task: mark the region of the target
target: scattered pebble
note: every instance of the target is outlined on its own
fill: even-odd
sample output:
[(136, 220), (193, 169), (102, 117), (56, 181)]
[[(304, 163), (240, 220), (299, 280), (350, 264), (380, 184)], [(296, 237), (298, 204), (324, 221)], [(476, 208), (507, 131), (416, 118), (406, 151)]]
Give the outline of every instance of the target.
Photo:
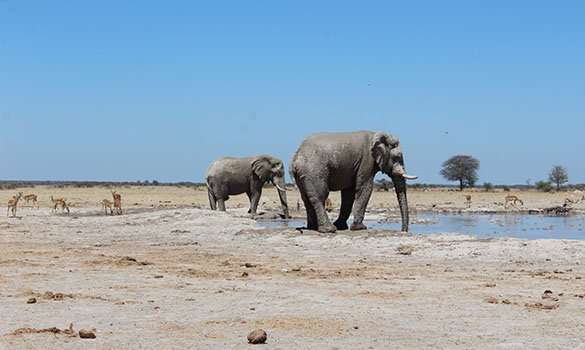
[(37, 303), (37, 299), (33, 297), (31, 299), (30, 297), (27, 301), (27, 304), (33, 304)]
[(489, 297), (485, 299), (486, 302), (492, 304), (498, 304), (499, 302), (497, 298), (493, 297)]
[(95, 339), (96, 337), (95, 331), (93, 330), (88, 330), (80, 329), (78, 333), (80, 338), (87, 339)]
[(529, 308), (539, 309), (546, 310), (554, 310), (560, 307), (558, 303), (550, 304), (536, 303), (532, 304), (530, 303), (526, 303), (525, 306)]
[(246, 272), (244, 271), (241, 276), (242, 277), (248, 277), (249, 276), (248, 272)]
[(414, 248), (413, 246), (405, 245), (400, 245), (397, 249), (397, 253), (401, 255), (410, 255), (414, 252)]
[(267, 334), (264, 330), (260, 329), (255, 329), (257, 330), (252, 331), (247, 337), (249, 343), (254, 344), (263, 344), (266, 342), (267, 338)]

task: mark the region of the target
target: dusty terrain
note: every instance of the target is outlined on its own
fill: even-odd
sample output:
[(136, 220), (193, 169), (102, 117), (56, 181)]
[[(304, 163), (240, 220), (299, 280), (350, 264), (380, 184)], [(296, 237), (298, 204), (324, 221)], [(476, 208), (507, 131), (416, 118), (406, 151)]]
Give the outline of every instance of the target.
[[(585, 349), (585, 267), (581, 263), (585, 254), (584, 241), (495, 239), (482, 240), (462, 235), (405, 236), (397, 232), (373, 231), (324, 235), (308, 231), (262, 229), (245, 214), (246, 197), (236, 197), (228, 202), (229, 213), (206, 211), (207, 193), (187, 188), (158, 187), (120, 188), (126, 211), (123, 216), (104, 216), (97, 203), (112, 196), (107, 188), (61, 189), (44, 187), (22, 191), (40, 194), (40, 209), (20, 207), (17, 218), (0, 217), (0, 349), (237, 349), (257, 347), (271, 349), (472, 349)], [(440, 191), (410, 191), (412, 210), (467, 209), (463, 193)], [(539, 208), (562, 204), (567, 193), (548, 194), (521, 192), (526, 207)], [(498, 210), (505, 194), (501, 193), (472, 193), (472, 209)], [(73, 206), (71, 215), (50, 213), (48, 196), (66, 196)], [(376, 191), (370, 207), (396, 209), (394, 195)], [(268, 331), (268, 345), (247, 345), (246, 335), (256, 327)], [(274, 189), (265, 189), (264, 208), (274, 207), (277, 199)], [(74, 335), (80, 329), (95, 329), (96, 339), (82, 339)], [(72, 322), (75, 333), (42, 331), (53, 326), (65, 331)], [(0, 191), (0, 198), (5, 202), (15, 191)], [(296, 193), (289, 193), (290, 208), (296, 207)], [(331, 196), (335, 206), (339, 196)]]

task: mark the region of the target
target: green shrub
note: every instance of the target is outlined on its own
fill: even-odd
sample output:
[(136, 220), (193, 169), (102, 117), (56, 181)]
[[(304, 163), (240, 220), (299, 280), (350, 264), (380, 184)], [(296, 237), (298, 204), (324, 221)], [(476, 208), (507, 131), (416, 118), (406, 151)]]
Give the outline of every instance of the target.
[(539, 181), (535, 183), (535, 186), (538, 191), (545, 192), (551, 192), (553, 189), (552, 183), (548, 181)]
[(487, 192), (491, 192), (492, 191), (494, 187), (492, 183), (490, 182), (484, 182), (483, 186), (485, 191)]

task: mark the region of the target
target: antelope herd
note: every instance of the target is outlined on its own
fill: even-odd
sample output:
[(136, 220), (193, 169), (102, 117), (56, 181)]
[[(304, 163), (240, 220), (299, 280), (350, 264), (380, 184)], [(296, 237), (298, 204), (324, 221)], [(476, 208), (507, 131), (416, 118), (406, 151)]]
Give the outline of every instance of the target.
[[(29, 194), (25, 195), (21, 192), (19, 192), (10, 198), (7, 203), (7, 216), (10, 216), (10, 212), (12, 212), (12, 217), (16, 217), (17, 207), (20, 200), (24, 199), (27, 204), (32, 203), (32, 207), (40, 208), (39, 207), (37, 194)], [(113, 202), (105, 198), (101, 203), (102, 207), (107, 215), (109, 210), (111, 215), (122, 215), (123, 212), (122, 207), (122, 198), (120, 194), (115, 191), (111, 191), (113, 199)], [(58, 208), (60, 208), (62, 212), (70, 213), (70, 207), (71, 205), (66, 198), (50, 196), (51, 206), (51, 212), (56, 213)]]
[(108, 208), (110, 212), (110, 215), (114, 215), (115, 212), (117, 216), (122, 214), (122, 212), (121, 195), (115, 191), (111, 191), (113, 199), (113, 202), (107, 199), (102, 200), (101, 204), (103, 208), (106, 215), (108, 214)]
[[(8, 200), (7, 207), (7, 217), (12, 211), (12, 216), (16, 218), (17, 206), (22, 198), (27, 204), (32, 203), (32, 207), (40, 208), (39, 207), (37, 194), (29, 194), (23, 195), (23, 192), (19, 192)], [(115, 191), (111, 191), (112, 196), (112, 200), (104, 199), (100, 202), (105, 214), (108, 215), (108, 210), (110, 215), (123, 215), (122, 204), (122, 198), (120, 194)], [(61, 197), (57, 198), (51, 196), (51, 211), (55, 213), (59, 207), (62, 212), (70, 213), (70, 204), (66, 199)], [(565, 199), (563, 206), (565, 207), (585, 202), (585, 194), (580, 191), (576, 191)], [(507, 209), (510, 207), (517, 208), (524, 205), (524, 201), (515, 195), (507, 195), (504, 199), (504, 208)], [(331, 200), (327, 198), (325, 206), (328, 212), (332, 212), (333, 208)], [(470, 209), (472, 198), (468, 193), (465, 197), (465, 203)], [(297, 201), (297, 212), (301, 209), (300, 201)]]

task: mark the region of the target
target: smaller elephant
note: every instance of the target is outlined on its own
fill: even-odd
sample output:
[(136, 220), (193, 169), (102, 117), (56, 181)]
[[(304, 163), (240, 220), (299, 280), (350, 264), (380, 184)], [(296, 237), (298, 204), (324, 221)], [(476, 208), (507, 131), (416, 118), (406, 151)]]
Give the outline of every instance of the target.
[(206, 175), (206, 180), (210, 205), (212, 210), (216, 210), (225, 211), (225, 203), (229, 198), (230, 195), (235, 195), (246, 193), (250, 201), (250, 207), (248, 213), (252, 214), (256, 214), (258, 205), (264, 184), (271, 182), (277, 188), (284, 218), (290, 218), (288, 207), (284, 177), (284, 166), (281, 160), (268, 155), (261, 155), (254, 157), (247, 157), (243, 158), (227, 157), (216, 160), (210, 166)]

